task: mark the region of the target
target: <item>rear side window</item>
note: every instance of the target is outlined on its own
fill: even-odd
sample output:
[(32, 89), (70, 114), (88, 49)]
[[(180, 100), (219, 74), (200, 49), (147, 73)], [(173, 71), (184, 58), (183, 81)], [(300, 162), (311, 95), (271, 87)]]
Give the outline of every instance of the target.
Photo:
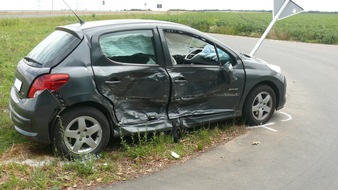
[(140, 64), (156, 64), (156, 57), (154, 47), (154, 41), (153, 32), (150, 30), (139, 30), (135, 31), (129, 31), (112, 33), (101, 36), (99, 41), (103, 54), (109, 59), (115, 62), (127, 63)]
[(25, 58), (27, 62), (34, 62), (34, 64), (37, 64), (42, 66), (43, 67), (51, 67), (61, 62), (81, 41), (81, 40), (71, 34), (67, 32), (61, 31), (55, 31), (47, 37), (34, 48)]

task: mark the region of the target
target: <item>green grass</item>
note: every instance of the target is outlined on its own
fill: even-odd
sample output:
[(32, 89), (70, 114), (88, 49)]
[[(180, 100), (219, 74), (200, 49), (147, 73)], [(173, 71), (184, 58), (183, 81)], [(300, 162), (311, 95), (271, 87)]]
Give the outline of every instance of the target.
[[(0, 164), (0, 189), (48, 189), (52, 188), (56, 189), (79, 188), (85, 188), (113, 183), (119, 181), (123, 181), (132, 179), (140, 175), (147, 174), (164, 168), (174, 163), (183, 161), (217, 144), (226, 142), (231, 137), (237, 136), (246, 131), (244, 127), (223, 124), (214, 126), (207, 128), (201, 128), (182, 132), (181, 143), (174, 143), (171, 133), (151, 133), (153, 134), (141, 133), (136, 134), (132, 137), (123, 137), (116, 139), (98, 159), (94, 156), (87, 156), (71, 162), (64, 162), (56, 158), (49, 163), (38, 166), (32, 166), (25, 164), (12, 163)], [(180, 155), (179, 159), (171, 157), (171, 150)], [(33, 144), (28, 146), (34, 146)]]

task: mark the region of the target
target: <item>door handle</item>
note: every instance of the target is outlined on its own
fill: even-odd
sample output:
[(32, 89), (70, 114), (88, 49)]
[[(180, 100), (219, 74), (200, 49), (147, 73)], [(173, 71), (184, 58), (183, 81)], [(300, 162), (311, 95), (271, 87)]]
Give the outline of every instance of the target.
[(117, 84), (121, 82), (121, 81), (116, 78), (112, 78), (112, 79), (105, 81), (105, 84)]
[(185, 78), (181, 77), (180, 78), (174, 79), (174, 83), (187, 83), (188, 82)]

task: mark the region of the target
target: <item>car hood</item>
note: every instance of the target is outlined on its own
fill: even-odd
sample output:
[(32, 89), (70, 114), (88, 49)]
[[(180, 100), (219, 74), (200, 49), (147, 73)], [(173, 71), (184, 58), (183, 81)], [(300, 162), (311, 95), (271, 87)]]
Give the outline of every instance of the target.
[(272, 70), (278, 73), (281, 73), (281, 68), (279, 66), (268, 63), (265, 61), (261, 59), (244, 54), (241, 53), (240, 56), (241, 60), (242, 59), (245, 69), (260, 69), (265, 70), (267, 69)]

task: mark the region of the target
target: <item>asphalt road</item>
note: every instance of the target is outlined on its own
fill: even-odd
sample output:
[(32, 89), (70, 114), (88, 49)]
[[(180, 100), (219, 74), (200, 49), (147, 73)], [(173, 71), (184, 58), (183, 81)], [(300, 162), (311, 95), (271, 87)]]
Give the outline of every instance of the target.
[[(266, 40), (255, 56), (281, 67), (288, 80), (288, 98), (285, 108), (277, 112), (269, 124), (261, 127), (252, 129), (246, 134), (234, 140), (183, 164), (175, 166), (157, 173), (131, 181), (113, 185), (110, 189), (150, 189), (178, 189), (182, 190), (187, 189), (285, 189), (338, 189), (338, 103), (337, 99), (338, 91), (338, 46)], [(212, 35), (239, 52), (250, 53), (258, 39), (218, 35)], [(252, 145), (252, 141), (259, 141), (260, 145)]]

